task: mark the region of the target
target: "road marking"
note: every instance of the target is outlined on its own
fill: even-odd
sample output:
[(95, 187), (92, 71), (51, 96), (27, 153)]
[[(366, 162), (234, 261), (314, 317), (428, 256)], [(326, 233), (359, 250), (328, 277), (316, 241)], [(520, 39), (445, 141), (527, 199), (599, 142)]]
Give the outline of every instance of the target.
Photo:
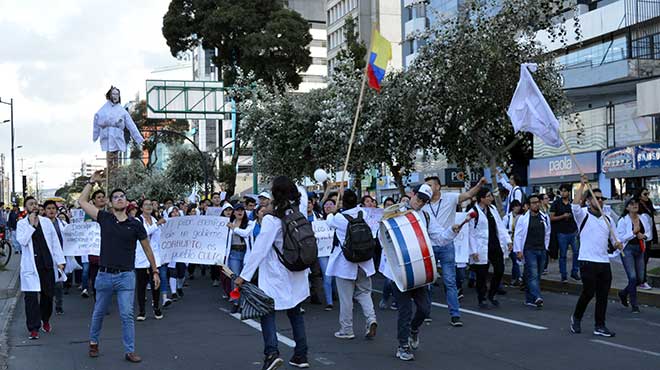
[[(224, 312), (243, 323), (259, 331), (262, 331), (261, 326), (259, 323), (251, 319), (247, 320), (241, 320), (240, 314), (236, 313), (230, 313), (230, 311), (224, 308), (219, 308)], [(295, 341), (277, 332), (278, 341), (291, 348), (295, 348)]]
[(592, 339), (591, 342), (602, 344), (621, 349), (623, 349), (631, 351), (650, 355), (658, 357), (660, 357), (660, 353), (655, 352), (627, 346), (619, 344), (609, 342), (602, 340), (600, 340)]
[[(524, 322), (493, 315), (483, 313), (462, 308), (458, 310), (462, 311), (461, 312), (499, 321), (511, 324), (525, 327), (537, 330), (548, 330), (548, 328), (546, 327)], [(434, 306), (444, 308), (448, 308), (447, 305), (434, 302), (430, 302)], [(372, 291), (382, 294), (382, 291), (374, 290)]]

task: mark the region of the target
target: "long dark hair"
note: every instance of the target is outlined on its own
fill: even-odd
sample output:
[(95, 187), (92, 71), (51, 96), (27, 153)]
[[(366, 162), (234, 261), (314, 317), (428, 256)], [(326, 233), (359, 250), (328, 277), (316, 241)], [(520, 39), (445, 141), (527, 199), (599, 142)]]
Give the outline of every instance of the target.
[(280, 176), (273, 179), (271, 192), (273, 197), (272, 203), (274, 215), (279, 218), (283, 218), (287, 209), (294, 207), (298, 207), (300, 203), (300, 194), (294, 183), (286, 176)]
[[(239, 228), (244, 229), (248, 226), (249, 220), (246, 212), (245, 209), (243, 209), (244, 213), (244, 215), (241, 221)], [(231, 216), (230, 218), (230, 222), (233, 222), (236, 218), (236, 212), (234, 211)]]
[[(621, 216), (622, 218), (628, 215), (629, 214), (628, 207), (631, 203), (636, 203), (639, 205), (641, 205), (641, 201), (640, 199), (636, 197), (632, 197), (626, 202)], [(638, 215), (643, 213), (641, 209), (638, 209)]]
[(638, 189), (634, 197), (635, 198), (637, 199), (639, 204), (640, 204), (640, 209), (639, 213), (642, 214), (649, 214), (650, 216), (654, 216), (656, 212), (652, 201), (650, 197), (649, 197), (648, 201), (643, 201), (641, 198), (641, 194), (650, 191), (645, 187), (641, 187), (643, 188)]

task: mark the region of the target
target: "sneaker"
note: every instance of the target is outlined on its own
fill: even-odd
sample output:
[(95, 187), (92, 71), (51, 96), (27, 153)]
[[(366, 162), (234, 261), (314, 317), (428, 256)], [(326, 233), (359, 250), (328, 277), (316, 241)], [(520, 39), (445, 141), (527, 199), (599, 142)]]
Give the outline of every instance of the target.
[(81, 295), (82, 298), (89, 298), (89, 294), (87, 289), (83, 289), (80, 295)]
[(310, 366), (306, 357), (307, 356), (297, 356), (295, 355), (290, 359), (289, 364), (292, 366), (299, 368), (309, 368)]
[(390, 306), (390, 310), (395, 311), (399, 310), (398, 309), (398, 306), (396, 302), (393, 302)]
[(537, 305), (533, 302), (529, 302), (525, 301), (524, 304), (527, 306), (537, 308)]
[(377, 331), (377, 326), (378, 326), (377, 322), (372, 322), (368, 327), (368, 328), (365, 334), (365, 338), (367, 339), (371, 339), (375, 338)]
[(381, 299), (379, 302), (379, 309), (383, 310), (387, 309), (388, 304), (387, 303), (385, 300)]
[(356, 335), (348, 333), (343, 333), (340, 331), (334, 333), (334, 336), (339, 339), (348, 339), (346, 340), (354, 339)]
[(606, 327), (604, 326), (600, 326), (602, 327), (596, 327), (594, 330), (593, 334), (598, 336), (609, 337), (614, 337), (615, 335), (615, 333), (611, 331)]
[(566, 278), (562, 278), (561, 281), (562, 284), (568, 284), (568, 279)]
[[(218, 280), (213, 280), (212, 286), (215, 287), (219, 287), (220, 284)], [(281, 358), (280, 361), (282, 361)]]
[(161, 309), (154, 309), (154, 318), (158, 320), (163, 319), (163, 317), (164, 317), (162, 312)]
[(452, 326), (457, 327), (461, 327), (463, 326), (463, 322), (461, 321), (460, 317), (456, 316), (455, 317), (451, 317), (450, 324)]
[(498, 308), (500, 305), (499, 301), (493, 297), (488, 299), (491, 304), (495, 307)]
[(264, 359), (264, 363), (262, 369), (263, 370), (272, 370), (276, 369), (280, 367), (284, 364), (284, 362), (280, 357), (279, 359), (278, 354), (271, 354)]
[(166, 298), (163, 300), (163, 304), (162, 307), (165, 308), (169, 307), (172, 303), (173, 301), (170, 299)]
[(519, 287), (521, 283), (519, 280), (514, 280), (512, 284), (513, 287)]
[(418, 331), (411, 330), (411, 334), (409, 338), (409, 346), (410, 346), (412, 350), (417, 350), (419, 347), (419, 331), (417, 330)]
[(570, 330), (572, 334), (577, 334), (581, 333), (581, 321), (576, 319), (572, 316), (571, 317)]
[(184, 297), (184, 293), (183, 289), (177, 289), (177, 293), (179, 297), (183, 298)]
[(177, 293), (172, 293), (171, 298), (171, 300), (176, 302), (177, 300), (178, 302), (179, 297)]
[(332, 306), (334, 305), (330, 304), (328, 305), (323, 309), (326, 311), (332, 311), (334, 307)]
[(632, 313), (641, 313), (639, 306), (633, 306), (632, 309)]
[(544, 269), (542, 273), (542, 275), (547, 275), (548, 273), (548, 269)]
[(39, 339), (39, 336), (38, 331), (34, 331), (34, 329), (32, 332), (31, 330), (28, 338), (31, 340), (35, 340)]
[(94, 343), (90, 343), (89, 345), (89, 349), (88, 353), (89, 357), (95, 358), (99, 356), (99, 347), (98, 343), (92, 344)]
[(578, 273), (576, 271), (575, 273), (571, 273), (570, 277), (574, 280), (578, 281), (582, 280), (581, 279)]
[(63, 309), (60, 307), (61, 308), (56, 308), (55, 311), (56, 315), (63, 315), (64, 313)]
[(41, 328), (44, 333), (50, 333), (52, 330), (52, 328), (49, 322), (42, 322), (42, 328)]
[(479, 301), (478, 306), (481, 309), (485, 309), (489, 308), (489, 306), (487, 302), (485, 301)]
[(622, 305), (625, 307), (629, 307), (629, 303), (627, 294), (623, 291), (619, 291), (618, 294), (618, 296)]
[(428, 324), (432, 323), (433, 319), (430, 317), (428, 317), (424, 319), (424, 323)]
[(233, 304), (230, 313), (234, 314), (239, 312), (240, 308), (239, 310), (239, 305), (237, 304)]
[(462, 288), (458, 290), (457, 296), (458, 300), (462, 300), (464, 297), (463, 289)]
[(536, 299), (535, 302), (534, 302), (537, 308), (542, 308), (544, 303), (543, 299), (539, 297), (539, 298)]
[(649, 290), (653, 289), (649, 284), (645, 282), (646, 283), (644, 283), (640, 285), (639, 286), (640, 289), (645, 290)]
[(414, 360), (414, 355), (411, 350), (410, 346), (399, 346), (396, 353), (396, 357), (399, 359), (403, 361), (410, 361)]
[(136, 318), (136, 321), (145, 321), (146, 319), (146, 314), (143, 312), (142, 312), (138, 314)]
[(140, 356), (133, 352), (129, 353), (126, 353), (125, 356), (125, 360), (132, 363), (138, 363), (142, 361), (142, 359)]

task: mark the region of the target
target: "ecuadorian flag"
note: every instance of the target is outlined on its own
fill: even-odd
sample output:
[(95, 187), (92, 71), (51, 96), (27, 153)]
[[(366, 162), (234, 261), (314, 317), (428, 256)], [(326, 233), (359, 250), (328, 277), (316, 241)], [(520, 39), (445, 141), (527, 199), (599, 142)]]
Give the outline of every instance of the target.
[(381, 82), (384, 77), (388, 63), (392, 57), (391, 43), (381, 35), (378, 31), (374, 30), (372, 40), (372, 49), (370, 53), (369, 62), (367, 67), (367, 71), (369, 86), (380, 92)]

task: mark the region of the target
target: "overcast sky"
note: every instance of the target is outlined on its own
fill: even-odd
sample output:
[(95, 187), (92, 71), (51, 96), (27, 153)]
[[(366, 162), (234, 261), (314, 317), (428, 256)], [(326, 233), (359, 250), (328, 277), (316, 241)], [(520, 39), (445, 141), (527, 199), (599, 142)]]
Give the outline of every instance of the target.
[[(24, 168), (28, 176), (34, 176), (33, 170), (26, 170), (38, 163), (39, 178), (44, 181), (44, 188), (56, 188), (71, 179), (72, 172), (79, 169), (81, 161), (91, 162), (96, 158), (105, 158), (98, 142), (92, 143), (93, 114), (105, 103), (104, 94), (112, 84), (121, 89), (123, 103), (133, 99), (138, 92), (144, 98), (145, 79), (187, 79), (192, 76), (189, 70), (166, 73), (151, 73), (160, 68), (180, 64), (171, 55), (161, 32), (162, 20), (170, 0), (59, 0), (55, 1), (35, 0), (0, 0), (0, 97), (4, 101), (14, 97), (15, 143), (24, 147), (16, 151), (16, 191), (20, 191), (20, 158), (24, 158)], [(10, 173), (10, 132), (8, 124), (0, 124), (0, 153), (5, 153), (5, 169)], [(9, 106), (0, 105), (0, 122), (10, 118)]]

